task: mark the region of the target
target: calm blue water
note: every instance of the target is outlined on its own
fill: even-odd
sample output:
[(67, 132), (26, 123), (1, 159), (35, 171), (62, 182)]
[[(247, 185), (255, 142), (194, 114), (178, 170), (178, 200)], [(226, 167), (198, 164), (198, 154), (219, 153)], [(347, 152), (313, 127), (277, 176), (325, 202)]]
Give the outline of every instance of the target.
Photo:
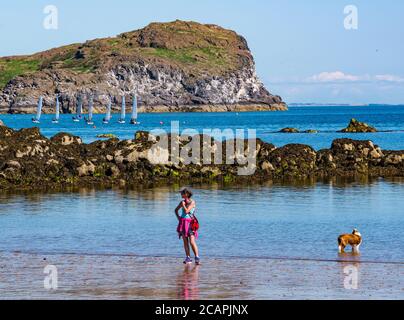
[[(384, 149), (404, 150), (404, 106), (379, 106), (371, 107), (363, 106), (317, 107), (290, 107), (289, 111), (283, 112), (217, 113), (149, 114), (141, 114), (139, 118), (140, 126), (121, 125), (116, 122), (119, 116), (115, 115), (112, 121), (109, 125), (102, 124), (103, 115), (95, 115), (95, 129), (83, 123), (75, 123), (71, 121), (71, 115), (62, 115), (60, 124), (51, 124), (52, 115), (44, 115), (39, 126), (43, 134), (49, 137), (61, 131), (69, 132), (82, 137), (85, 142), (90, 142), (96, 140), (96, 135), (103, 133), (113, 133), (121, 139), (132, 139), (136, 130), (152, 130), (158, 128), (169, 130), (171, 121), (179, 121), (181, 130), (188, 128), (196, 129), (200, 131), (205, 128), (256, 129), (259, 137), (278, 146), (282, 146), (289, 143), (298, 143), (309, 144), (316, 149), (329, 148), (333, 139), (346, 137), (357, 139), (369, 139), (373, 141)], [(372, 125), (382, 132), (370, 134), (344, 134), (335, 132), (345, 127), (353, 117)], [(1, 115), (0, 119), (13, 128), (20, 128), (33, 126), (30, 115)], [(277, 133), (280, 129), (290, 126), (301, 130), (314, 129), (319, 130), (319, 134), (285, 134)], [(164, 121), (164, 125), (160, 125), (160, 121)]]
[[(361, 260), (404, 261), (404, 183), (379, 181), (367, 184), (352, 183), (347, 185), (325, 184), (321, 183), (309, 186), (274, 185), (224, 189), (215, 187), (195, 188), (198, 213), (202, 228), (199, 242), (203, 256), (227, 257), (231, 256), (248, 257), (280, 257), (322, 259), (337, 259), (337, 235), (348, 232), (357, 226), (364, 236)], [(96, 191), (88, 189), (77, 193), (11, 195), (0, 195), (0, 251), (11, 251), (15, 250), (44, 253), (88, 253), (183, 256), (182, 246), (176, 235), (176, 220), (173, 211), (179, 201), (177, 188), (157, 188), (143, 191)]]
[[(356, 226), (364, 236), (361, 260), (404, 261), (404, 183), (379, 180), (373, 183), (341, 185), (321, 183), (309, 186), (290, 186), (276, 185), (223, 189), (215, 187), (195, 188), (202, 228), (200, 245), (203, 256), (282, 257), (335, 259), (337, 255), (336, 239), (339, 234), (349, 232)], [(182, 247), (175, 234), (176, 220), (173, 211), (179, 200), (177, 190), (173, 188), (159, 188), (144, 191), (94, 190), (82, 190), (78, 193), (8, 195), (0, 192), (0, 251), (58, 252), (157, 255), (182, 255)], [(40, 126), (42, 133), (49, 137), (61, 131), (66, 131), (83, 137), (86, 142), (94, 141), (98, 133), (113, 133), (122, 139), (132, 138), (135, 130), (150, 130), (161, 127), (168, 130), (170, 121), (180, 121), (181, 129), (192, 128), (200, 130), (204, 128), (256, 128), (258, 137), (279, 146), (289, 143), (304, 143), (319, 148), (329, 147), (333, 139), (341, 137), (351, 137), (357, 139), (371, 139), (385, 149), (404, 149), (404, 107), (293, 107), (287, 112), (261, 113), (239, 113), (140, 114), (140, 126), (120, 125), (114, 121), (109, 125), (101, 124), (102, 115), (95, 115), (96, 130), (82, 123), (72, 123), (70, 115), (63, 115), (59, 125), (50, 124), (51, 115), (45, 115)], [(335, 132), (346, 126), (352, 117), (367, 122), (385, 132), (373, 134), (341, 134)], [(32, 126), (30, 115), (1, 115), (1, 119), (9, 126), (16, 128)], [(320, 130), (320, 134), (280, 134), (275, 132), (287, 126)]]

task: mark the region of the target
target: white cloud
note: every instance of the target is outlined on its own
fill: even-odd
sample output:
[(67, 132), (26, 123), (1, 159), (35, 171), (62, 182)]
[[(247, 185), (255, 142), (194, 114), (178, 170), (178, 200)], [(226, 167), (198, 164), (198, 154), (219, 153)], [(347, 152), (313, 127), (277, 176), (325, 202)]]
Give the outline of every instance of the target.
[(392, 82), (396, 82), (401, 83), (399, 82), (404, 82), (404, 78), (399, 77), (399, 76), (387, 74), (383, 74), (385, 75), (377, 75), (373, 78), (375, 78), (375, 80), (379, 81)]
[(392, 104), (404, 104), (404, 92), (402, 83), (374, 81), (359, 81), (357, 82), (337, 82), (313, 83), (305, 82), (289, 84), (284, 83), (268, 85), (268, 89), (273, 93), (279, 94), (287, 103), (328, 103), (343, 104), (347, 103), (354, 104), (381, 103)]
[(359, 81), (360, 77), (348, 74), (343, 73), (345, 72), (338, 71), (334, 71), (336, 72), (323, 72), (312, 76), (308, 78), (308, 81), (315, 82), (327, 82), (346, 81)]
[(381, 82), (400, 83), (404, 83), (404, 78), (396, 75), (387, 74), (379, 75), (357, 75), (347, 74), (341, 71), (335, 71), (333, 72), (322, 72), (318, 74), (312, 76), (306, 79), (307, 82), (312, 83), (332, 83), (355, 82)]

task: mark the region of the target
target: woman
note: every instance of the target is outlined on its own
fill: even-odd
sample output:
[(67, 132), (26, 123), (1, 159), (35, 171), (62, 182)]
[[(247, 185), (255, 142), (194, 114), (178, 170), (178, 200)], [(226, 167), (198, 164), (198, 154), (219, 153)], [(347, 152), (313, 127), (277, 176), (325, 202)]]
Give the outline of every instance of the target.
[[(198, 239), (198, 233), (193, 231), (191, 227), (192, 217), (196, 209), (196, 205), (195, 201), (191, 199), (193, 194), (189, 189), (186, 188), (181, 191), (182, 200), (175, 210), (175, 213), (179, 221), (177, 231), (180, 238), (183, 238), (185, 252), (186, 254), (186, 259), (184, 260), (184, 264), (191, 264), (192, 260), (190, 254), (190, 246), (191, 246), (195, 256), (195, 262), (198, 266), (200, 263), (198, 248), (196, 242), (197, 237)], [(181, 209), (181, 215), (178, 213)]]

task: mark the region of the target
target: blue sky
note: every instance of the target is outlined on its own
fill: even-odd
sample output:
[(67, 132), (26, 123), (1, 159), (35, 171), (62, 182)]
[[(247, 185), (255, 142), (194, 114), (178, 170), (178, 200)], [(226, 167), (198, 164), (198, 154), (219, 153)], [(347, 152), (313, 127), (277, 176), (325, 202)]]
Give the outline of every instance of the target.
[[(204, 23), (214, 23), (236, 31), (247, 39), (256, 61), (258, 74), (271, 92), (281, 95), (287, 102), (378, 103), (404, 103), (404, 0), (330, 0), (326, 1), (318, 0), (201, 0), (197, 1), (175, 0), (150, 0), (144, 1), (116, 0), (112, 1), (94, 0), (63, 0), (20, 0), (3, 2), (0, 9), (0, 56), (32, 53), (53, 47), (100, 37), (111, 36), (127, 31), (140, 28), (153, 21), (192, 20)], [(55, 5), (59, 12), (59, 25), (57, 30), (47, 30), (43, 28), (44, 10), (45, 5)], [(355, 5), (358, 10), (358, 30), (348, 30), (344, 29), (344, 9), (346, 5)]]

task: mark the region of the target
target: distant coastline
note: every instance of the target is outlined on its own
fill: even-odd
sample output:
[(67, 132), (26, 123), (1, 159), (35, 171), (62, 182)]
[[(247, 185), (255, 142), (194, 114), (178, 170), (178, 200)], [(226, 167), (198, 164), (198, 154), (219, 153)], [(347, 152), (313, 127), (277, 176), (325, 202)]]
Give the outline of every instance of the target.
[(381, 103), (377, 104), (357, 104), (343, 103), (337, 104), (339, 103), (290, 103), (287, 105), (291, 107), (300, 106), (320, 106), (337, 107), (341, 107), (345, 106), (352, 107), (358, 106), (359, 107), (364, 107), (362, 106), (371, 107), (388, 106), (399, 107), (404, 106), (404, 102), (403, 104), (385, 104)]

